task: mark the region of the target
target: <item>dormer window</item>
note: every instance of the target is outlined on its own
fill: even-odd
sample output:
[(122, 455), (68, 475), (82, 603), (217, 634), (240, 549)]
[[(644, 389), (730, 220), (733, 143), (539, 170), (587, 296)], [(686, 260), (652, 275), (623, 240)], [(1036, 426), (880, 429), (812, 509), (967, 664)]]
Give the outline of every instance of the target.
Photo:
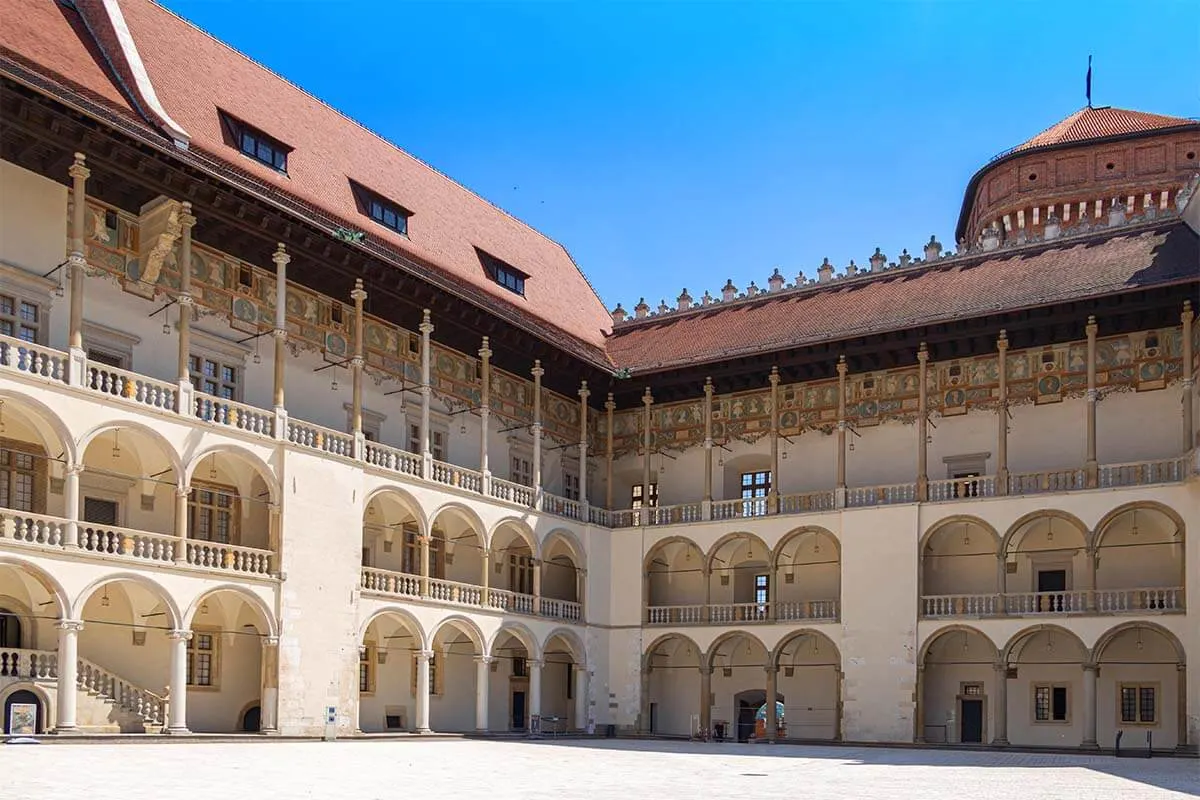
[(286, 174), (287, 170), (287, 158), (292, 149), (278, 140), (251, 126), (226, 114), (220, 113), (227, 142), (238, 149), (241, 153), (273, 169)]
[(525, 282), (529, 276), (525, 273), (479, 248), (475, 248), (481, 263), (490, 278), (501, 286), (516, 294), (524, 296), (525, 290)]
[(404, 236), (408, 236), (408, 221), (413, 213), (398, 204), (389, 200), (379, 193), (351, 180), (351, 187), (360, 211), (378, 223)]

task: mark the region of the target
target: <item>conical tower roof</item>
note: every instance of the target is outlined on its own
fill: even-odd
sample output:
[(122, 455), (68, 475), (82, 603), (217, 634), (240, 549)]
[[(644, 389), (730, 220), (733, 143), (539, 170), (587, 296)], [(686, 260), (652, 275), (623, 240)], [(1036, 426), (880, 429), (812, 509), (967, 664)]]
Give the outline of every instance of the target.
[(1147, 132), (1197, 124), (1196, 120), (1104, 106), (1082, 108), (1023, 143), (1013, 148), (1012, 153), (1030, 149)]

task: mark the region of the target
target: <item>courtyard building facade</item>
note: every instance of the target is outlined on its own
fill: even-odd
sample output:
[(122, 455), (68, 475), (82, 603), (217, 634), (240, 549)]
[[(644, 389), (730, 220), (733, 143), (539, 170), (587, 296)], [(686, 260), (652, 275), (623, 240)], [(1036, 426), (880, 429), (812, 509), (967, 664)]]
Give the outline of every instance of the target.
[(582, 731), (763, 741), (907, 743), (1108, 749), (1117, 741), (1193, 753), (1200, 744), (1200, 628), (1188, 594), (1200, 560), (1200, 328), (1194, 323), (1200, 285), (1200, 122), (1114, 108), (1085, 108), (983, 166), (967, 186), (953, 251), (931, 237), (920, 251), (801, 273), (659, 303), (607, 310), (564, 248), (149, 0), (0, 2), (0, 195), (0, 698), (5, 733), (332, 733)]

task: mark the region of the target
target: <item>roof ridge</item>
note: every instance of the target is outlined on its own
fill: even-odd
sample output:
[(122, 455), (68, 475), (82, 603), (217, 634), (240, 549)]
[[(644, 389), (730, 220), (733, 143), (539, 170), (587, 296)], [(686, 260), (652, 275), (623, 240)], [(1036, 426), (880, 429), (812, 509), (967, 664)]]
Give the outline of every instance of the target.
[[(565, 250), (562, 244), (545, 233), (529, 224), (469, 187), (457, 179), (447, 174), (403, 148), (383, 135), (262, 63), (217, 37), (197, 24), (168, 8), (158, 0), (147, 0), (150, 4), (199, 32), (223, 48), (235, 54), (254, 66), (263, 70), (369, 134), (408, 158), (418, 165), (441, 177), (468, 194), (477, 198), (497, 211), (548, 242)], [(575, 265), (582, 275), (582, 271)]]

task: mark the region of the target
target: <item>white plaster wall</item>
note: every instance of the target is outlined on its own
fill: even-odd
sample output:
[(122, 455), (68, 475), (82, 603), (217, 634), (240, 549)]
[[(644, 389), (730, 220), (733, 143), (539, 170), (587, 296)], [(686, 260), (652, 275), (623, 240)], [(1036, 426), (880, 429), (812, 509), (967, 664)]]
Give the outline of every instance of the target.
[(0, 261), (38, 275), (48, 272), (65, 257), (65, 242), (68, 193), (67, 187), (31, 172), (6, 161), (0, 160)]
[(781, 667), (777, 677), (777, 693), (784, 698), (786, 737), (790, 739), (815, 740), (832, 740), (836, 734), (838, 712), (837, 697), (838, 667), (834, 665), (810, 665), (799, 663), (794, 666), (793, 675), (789, 677)]
[[(443, 691), (440, 695), (431, 695), (429, 708), (431, 728), (436, 731), (459, 732), (474, 730), (475, 686), (475, 667), (474, 654), (442, 651)], [(455, 646), (456, 651), (462, 646)]]

